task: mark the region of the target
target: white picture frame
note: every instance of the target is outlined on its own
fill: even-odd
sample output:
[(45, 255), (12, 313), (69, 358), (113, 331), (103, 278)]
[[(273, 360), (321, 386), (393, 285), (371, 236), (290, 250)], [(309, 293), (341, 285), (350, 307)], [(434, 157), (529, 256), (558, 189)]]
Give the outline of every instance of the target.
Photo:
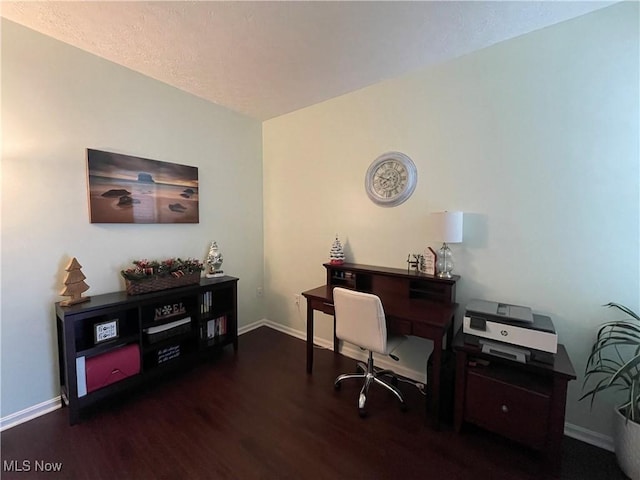
[(94, 324), (94, 344), (105, 342), (119, 337), (119, 319), (111, 319), (111, 320)]

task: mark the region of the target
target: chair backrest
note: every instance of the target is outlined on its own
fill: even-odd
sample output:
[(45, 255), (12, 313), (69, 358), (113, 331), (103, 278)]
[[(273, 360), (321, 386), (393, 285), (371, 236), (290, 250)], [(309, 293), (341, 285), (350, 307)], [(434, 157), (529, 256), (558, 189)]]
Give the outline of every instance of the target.
[(340, 339), (377, 353), (387, 354), (387, 331), (384, 310), (379, 297), (375, 295), (337, 287), (333, 291), (334, 306), (336, 321), (336, 337)]

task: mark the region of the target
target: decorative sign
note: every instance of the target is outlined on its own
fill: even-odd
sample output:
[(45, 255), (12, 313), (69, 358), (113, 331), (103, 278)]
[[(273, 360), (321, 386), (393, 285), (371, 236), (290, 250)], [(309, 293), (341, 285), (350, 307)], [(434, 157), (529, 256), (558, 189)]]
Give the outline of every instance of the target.
[(180, 303), (169, 304), (159, 307), (155, 307), (154, 321), (160, 320), (187, 313), (186, 312), (186, 308), (182, 302), (178, 302)]
[(118, 337), (118, 319), (114, 319), (107, 322), (99, 323), (94, 325), (94, 343), (98, 343), (110, 340)]
[(180, 356), (180, 345), (174, 345), (176, 346), (171, 346), (157, 351), (157, 357), (158, 365), (168, 361)]
[[(409, 254), (407, 259), (408, 267), (408, 271), (412, 268), (414, 268), (416, 272), (416, 273), (421, 271), (421, 266), (424, 262), (423, 256), (420, 254)], [(414, 260), (411, 260), (411, 256), (413, 256)]]
[(421, 264), (421, 272), (430, 275), (435, 276), (436, 272), (436, 268), (437, 256), (436, 252), (430, 247), (427, 247), (424, 252), (423, 261)]

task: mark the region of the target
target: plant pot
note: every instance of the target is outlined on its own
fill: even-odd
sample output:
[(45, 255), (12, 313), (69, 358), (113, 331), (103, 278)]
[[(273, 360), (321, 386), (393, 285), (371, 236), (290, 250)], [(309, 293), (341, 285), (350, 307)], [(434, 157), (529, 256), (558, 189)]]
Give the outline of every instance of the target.
[(640, 480), (640, 457), (639, 453), (640, 439), (640, 424), (631, 421), (627, 421), (625, 416), (620, 412), (619, 408), (615, 408), (614, 419), (614, 442), (616, 458), (620, 467), (625, 474), (633, 480)]

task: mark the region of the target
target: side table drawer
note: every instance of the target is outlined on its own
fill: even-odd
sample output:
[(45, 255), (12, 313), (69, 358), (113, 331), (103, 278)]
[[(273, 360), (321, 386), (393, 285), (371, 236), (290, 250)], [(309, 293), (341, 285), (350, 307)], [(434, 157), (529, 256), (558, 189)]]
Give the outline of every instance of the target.
[(540, 449), (544, 447), (548, 430), (548, 421), (551, 404), (551, 396), (544, 393), (508, 383), (489, 376), (481, 369), (475, 370), (470, 368), (467, 372), (467, 380), (464, 416), (465, 420), (514, 440), (528, 445), (534, 448)]

